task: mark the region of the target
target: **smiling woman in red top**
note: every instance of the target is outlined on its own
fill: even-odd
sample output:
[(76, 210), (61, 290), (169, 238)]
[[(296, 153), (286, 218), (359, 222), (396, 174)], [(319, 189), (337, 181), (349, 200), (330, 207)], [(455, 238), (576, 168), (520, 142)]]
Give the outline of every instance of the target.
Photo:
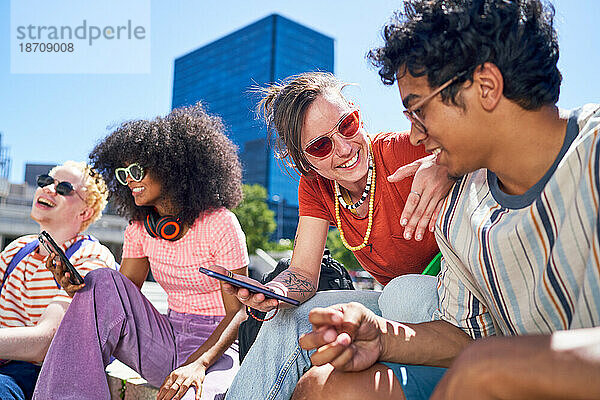
[[(438, 251), (432, 231), (436, 207), (452, 185), (445, 169), (436, 165), (432, 156), (427, 156), (424, 148), (410, 146), (408, 133), (383, 133), (369, 137), (360, 110), (343, 96), (341, 91), (345, 85), (331, 74), (315, 72), (296, 75), (260, 90), (264, 97), (258, 107), (273, 135), (280, 157), (301, 175), (299, 187), (299, 220), (290, 267), (266, 285), (270, 289), (305, 303), (298, 310), (286, 310), (263, 327), (227, 395), (227, 399), (262, 398), (289, 398), (299, 375), (310, 366), (308, 357), (298, 357), (297, 335), (303, 331), (309, 308), (351, 301), (368, 302), (392, 319), (413, 307), (408, 302), (402, 308), (395, 304), (396, 283), (388, 285), (394, 278), (409, 274), (420, 274)], [(330, 226), (337, 226), (343, 243), (354, 254), (361, 265), (386, 287), (383, 294), (353, 291), (315, 293), (318, 283), (321, 260)], [(428, 304), (437, 303), (436, 287), (429, 284), (425, 290), (409, 281), (408, 288), (399, 290), (417, 303), (424, 298), (419, 307), (414, 307), (414, 315), (422, 316), (417, 311), (423, 306), (423, 314), (429, 314)], [(259, 294), (251, 295), (247, 290), (225, 285), (226, 291), (237, 296), (243, 304), (265, 311), (286, 306)], [(259, 362), (267, 366), (264, 379), (250, 379)], [(407, 177), (418, 169), (415, 180)], [(272, 363), (264, 360), (271, 355)]]
[[(438, 251), (432, 232), (431, 217), (440, 199), (445, 197), (451, 184), (445, 169), (436, 165), (431, 156), (427, 157), (424, 148), (411, 146), (407, 133), (383, 133), (370, 137), (366, 131), (360, 110), (340, 93), (345, 85), (331, 74), (317, 72), (293, 76), (279, 84), (275, 84), (261, 90), (264, 96), (259, 107), (270, 131), (277, 135), (275, 142), (281, 158), (301, 175), (299, 189), (299, 220), (290, 268), (266, 285), (272, 289), (302, 302), (315, 295), (323, 251), (330, 226), (337, 226), (345, 246), (353, 252), (362, 266), (384, 285), (395, 277), (406, 274), (421, 273)], [(252, 307), (268, 311), (278, 306), (277, 301), (258, 294), (250, 296), (247, 290), (225, 285), (226, 290), (236, 294), (241, 301)], [(414, 184), (412, 178), (398, 179), (413, 167), (421, 167)], [(416, 224), (415, 241), (410, 240)], [(416, 223), (422, 213), (420, 223)]]

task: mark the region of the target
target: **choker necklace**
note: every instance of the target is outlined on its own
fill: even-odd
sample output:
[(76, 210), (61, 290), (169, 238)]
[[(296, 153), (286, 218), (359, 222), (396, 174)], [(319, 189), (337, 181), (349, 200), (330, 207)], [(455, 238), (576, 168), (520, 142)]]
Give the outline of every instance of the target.
[(368, 159), (368, 173), (366, 185), (360, 198), (356, 203), (352, 204), (347, 204), (343, 196), (342, 195), (337, 181), (334, 181), (335, 193), (340, 204), (345, 208), (349, 210), (354, 210), (361, 206), (369, 195), (371, 187), (373, 175), (374, 165), (373, 165), (371, 152), (369, 150)]
[[(370, 235), (372, 227), (373, 216), (376, 175), (375, 167), (371, 155), (371, 145), (369, 141), (369, 173), (372, 174), (372, 179), (370, 183), (367, 183), (370, 189), (369, 207), (368, 216), (368, 224), (364, 239), (362, 243), (356, 246), (350, 246), (346, 240), (341, 224), (339, 207), (340, 201), (337, 199), (342, 196), (335, 196), (335, 210), (337, 226), (340, 236), (341, 241), (347, 249), (354, 252), (362, 249), (367, 245)], [(339, 193), (339, 188), (337, 182), (333, 181), (336, 189), (336, 194)]]

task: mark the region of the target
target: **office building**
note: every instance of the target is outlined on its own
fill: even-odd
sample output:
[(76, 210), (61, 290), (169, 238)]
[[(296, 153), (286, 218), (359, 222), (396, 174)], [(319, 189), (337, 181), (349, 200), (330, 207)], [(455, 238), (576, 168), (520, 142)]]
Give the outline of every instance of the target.
[(37, 186), (37, 175), (48, 174), (50, 170), (56, 166), (56, 164), (42, 164), (26, 163), (25, 168), (25, 176), (24, 180), (28, 185), (33, 186)]
[(3, 146), (2, 141), (2, 132), (0, 132), (0, 179), (8, 180), (10, 174), (11, 160), (9, 152), (9, 148), (7, 146)]
[(270, 207), (276, 214), (277, 229), (274, 234), (274, 239), (285, 238), (293, 239), (297, 223), (297, 201), (298, 176), (290, 177), (279, 164), (267, 142), (265, 128), (255, 115), (254, 110), (258, 100), (256, 93), (251, 92), (252, 87), (277, 81), (291, 75), (309, 71), (333, 71), (334, 57), (334, 43), (333, 39), (279, 15), (273, 14), (187, 54), (175, 59), (172, 107), (176, 108), (202, 101), (207, 105), (209, 111), (222, 116), (230, 137), (240, 148), (240, 156), (244, 169), (244, 183), (262, 185), (267, 189)]

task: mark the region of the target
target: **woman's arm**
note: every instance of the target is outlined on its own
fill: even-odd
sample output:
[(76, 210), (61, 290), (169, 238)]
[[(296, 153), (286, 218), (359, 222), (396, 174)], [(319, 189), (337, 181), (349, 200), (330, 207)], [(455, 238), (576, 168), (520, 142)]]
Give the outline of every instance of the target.
[[(159, 391), (158, 400), (164, 399), (179, 398), (187, 391), (190, 386), (195, 386), (198, 392), (201, 388), (202, 383), (207, 369), (219, 359), (222, 355), (231, 345), (237, 337), (239, 325), (247, 318), (242, 305), (235, 296), (226, 293), (221, 283), (221, 290), (226, 313), (225, 316), (205, 342), (193, 353), (182, 366), (173, 371), (166, 379)], [(247, 267), (231, 271), (238, 275), (247, 276)]]
[[(251, 279), (236, 276), (236, 278), (245, 280), (253, 284), (271, 289), (282, 295), (304, 302), (313, 296), (317, 290), (321, 262), (326, 242), (329, 222), (323, 219), (305, 216), (301, 216), (299, 220), (290, 267), (279, 275), (272, 281), (264, 285)], [(269, 311), (278, 306), (287, 307), (286, 303), (281, 303), (277, 300), (265, 298), (263, 294), (252, 294), (246, 289), (240, 288), (224, 283), (223, 287), (226, 293), (237, 297), (240, 302), (253, 308), (263, 311)]]
[(147, 256), (142, 258), (123, 258), (120, 268), (120, 272), (133, 282), (140, 290), (144, 282), (148, 275), (150, 266)]

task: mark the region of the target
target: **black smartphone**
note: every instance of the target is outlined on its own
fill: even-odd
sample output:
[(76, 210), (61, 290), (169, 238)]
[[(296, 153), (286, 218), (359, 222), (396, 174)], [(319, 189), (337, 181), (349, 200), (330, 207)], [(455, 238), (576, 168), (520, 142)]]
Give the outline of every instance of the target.
[(75, 268), (70, 262), (63, 251), (56, 243), (50, 235), (46, 231), (42, 231), (38, 236), (38, 240), (45, 248), (49, 253), (53, 253), (56, 255), (58, 255), (62, 263), (67, 269), (70, 274), (70, 282), (75, 285), (79, 285), (84, 283), (84, 279), (82, 277)]
[(290, 304), (296, 306), (300, 305), (300, 302), (294, 299), (277, 294), (268, 290), (240, 280), (207, 269), (200, 266), (199, 271), (211, 277), (228, 283), (234, 286), (247, 289), (251, 292), (256, 293), (262, 293), (265, 297), (279, 300)]

